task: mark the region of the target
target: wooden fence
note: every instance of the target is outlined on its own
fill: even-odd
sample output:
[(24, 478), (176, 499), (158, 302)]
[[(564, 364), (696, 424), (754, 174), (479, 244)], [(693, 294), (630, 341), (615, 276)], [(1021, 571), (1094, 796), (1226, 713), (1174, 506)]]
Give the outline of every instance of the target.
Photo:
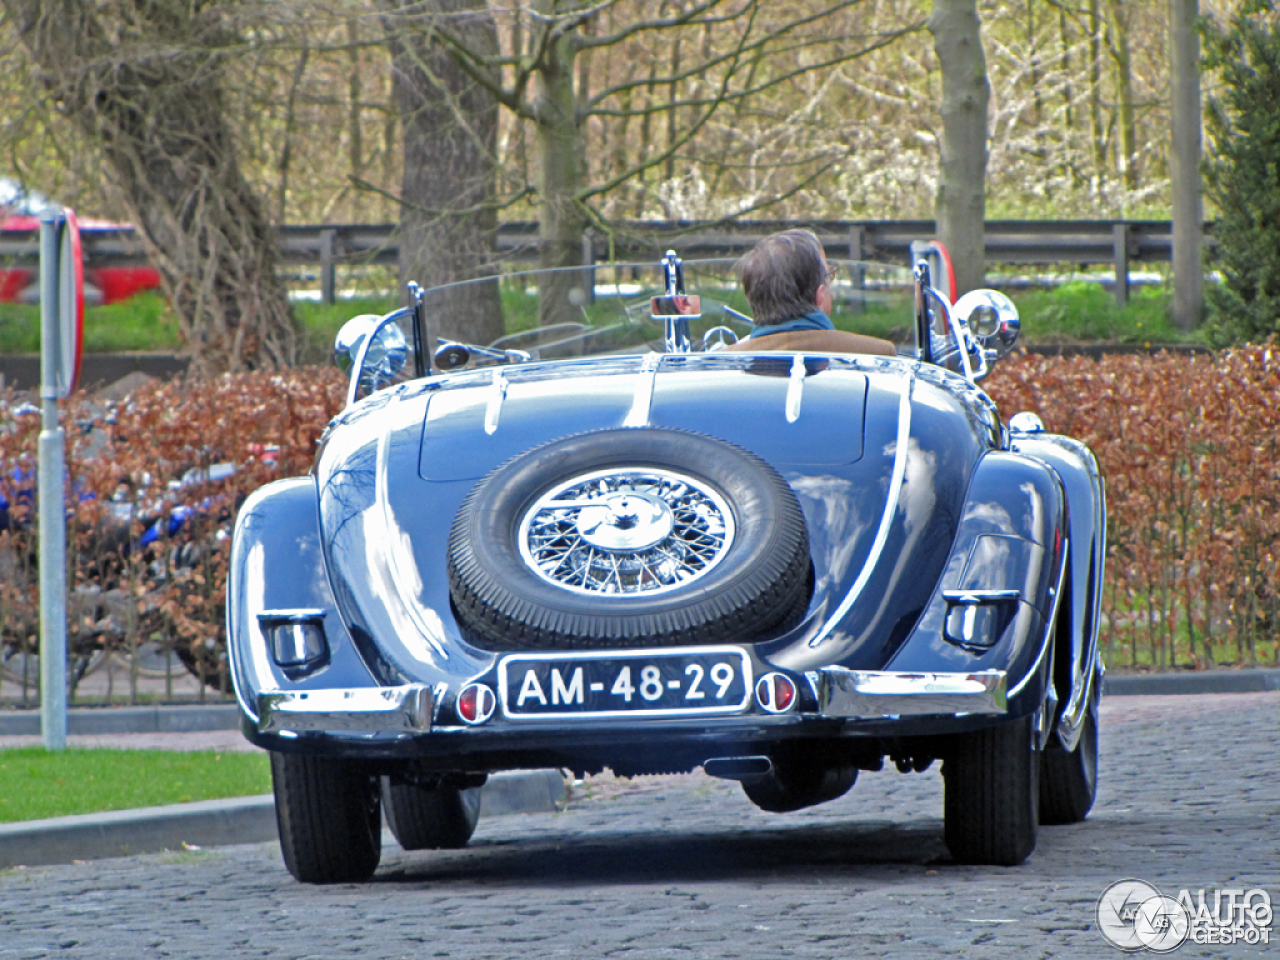
[[(1128, 301), (1130, 264), (1172, 261), (1172, 234), (1170, 221), (1075, 220), (1031, 221), (987, 221), (985, 239), (987, 263), (1042, 265), (1111, 266), (1117, 281), (1113, 291), (1120, 306)], [(780, 221), (746, 221), (709, 225), (681, 222), (629, 222), (617, 224), (612, 238), (589, 230), (582, 242), (584, 264), (607, 259), (649, 261), (671, 246), (686, 258), (738, 256), (764, 235), (800, 224)], [(398, 263), (397, 228), (393, 225), (313, 225), (283, 227), (279, 231), (284, 264), (318, 268), (322, 300), (335, 302), (337, 267)], [(931, 220), (898, 221), (821, 221), (804, 225), (815, 230), (832, 256), (845, 256), (853, 260), (907, 263), (911, 242), (934, 238), (936, 224)], [(95, 266), (134, 265), (146, 262), (142, 244), (132, 228), (83, 230), (85, 258)], [(537, 252), (537, 222), (503, 223), (499, 229), (499, 256), (509, 260), (535, 259)], [(38, 231), (5, 231), (0, 238), (0, 259), (33, 260), (38, 254)], [(1211, 225), (1205, 224), (1207, 245)]]

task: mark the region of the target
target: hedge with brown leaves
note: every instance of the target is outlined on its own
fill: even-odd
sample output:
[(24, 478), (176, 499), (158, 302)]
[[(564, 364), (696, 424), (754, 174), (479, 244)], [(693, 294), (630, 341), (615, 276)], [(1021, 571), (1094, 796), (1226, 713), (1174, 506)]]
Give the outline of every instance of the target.
[(1215, 355), (1111, 355), (1101, 359), (1016, 356), (1001, 363), (984, 385), (1000, 406), (1003, 418), (1024, 409), (1039, 413), (1049, 430), (1076, 436), (1094, 449), (1106, 482), (1109, 516), (1109, 545), (1104, 596), (1104, 645), (1112, 665), (1165, 667), (1276, 662), (1280, 606), (1277, 595), (1280, 549), (1280, 357), (1272, 347), (1252, 346)]
[[(143, 637), (157, 637), (211, 685), (226, 689), (224, 603), (230, 529), (236, 507), (248, 493), (272, 479), (308, 471), (320, 432), (343, 404), (345, 381), (335, 369), (303, 369), (283, 374), (243, 374), (190, 384), (180, 381), (150, 383), (119, 403), (100, 403), (80, 394), (63, 403), (62, 421), (68, 433), (68, 632), (73, 680), (104, 652), (128, 650)], [(38, 633), (37, 553), (32, 499), (40, 418), (35, 412), (16, 416), (16, 399), (11, 393), (0, 398), (0, 492), (10, 503), (9, 529), (0, 533), (0, 650), (10, 660), (9, 678), (14, 681), (15, 652), (35, 652)], [(211, 465), (232, 464), (236, 472), (221, 481), (204, 480)], [(149, 547), (139, 544), (144, 532), (157, 519), (165, 533)], [(176, 533), (168, 536), (175, 508), (193, 509)]]
[[(1276, 662), (1280, 541), (1280, 361), (1267, 347), (1250, 347), (1213, 356), (1109, 356), (1102, 359), (1017, 356), (1006, 359), (985, 384), (1006, 417), (1022, 409), (1037, 412), (1050, 430), (1079, 437), (1094, 449), (1106, 480), (1110, 521), (1103, 622), (1104, 647), (1111, 665), (1165, 667)], [(73, 576), (69, 631), (73, 663), (84, 665), (103, 650), (126, 649), (143, 635), (157, 637), (210, 684), (225, 687), (224, 593), (233, 513), (248, 492), (273, 478), (304, 473), (311, 463), (317, 437), (342, 403), (344, 382), (333, 369), (302, 369), (285, 374), (247, 374), (198, 383), (154, 383), (136, 391), (123, 403), (102, 405), (80, 395), (63, 405), (68, 431), (69, 566)], [(6, 652), (34, 650), (38, 631), (34, 519), (21, 490), (33, 486), (39, 416), (15, 416), (12, 394), (0, 396), (0, 492), (11, 502), (12, 528), (0, 533), (0, 641)], [(180, 505), (197, 508), (179, 533), (143, 549), (138, 541), (150, 520)], [(167, 490), (168, 483), (220, 462), (236, 465), (230, 479)], [(118, 519), (131, 506), (132, 522)]]

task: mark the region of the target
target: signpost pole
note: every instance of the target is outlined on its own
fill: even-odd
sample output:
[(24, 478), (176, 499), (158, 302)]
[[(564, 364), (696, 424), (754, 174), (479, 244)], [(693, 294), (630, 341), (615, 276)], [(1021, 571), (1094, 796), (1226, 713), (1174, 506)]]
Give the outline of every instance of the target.
[(46, 750), (65, 750), (67, 737), (66, 527), (64, 491), (64, 432), (59, 422), (58, 400), (63, 386), (59, 383), (63, 351), (72, 346), (62, 343), (59, 302), (61, 238), (66, 218), (61, 214), (41, 218), (40, 282), (42, 337), (42, 426), (38, 447), (39, 570), (40, 588), (40, 665), (42, 738)]

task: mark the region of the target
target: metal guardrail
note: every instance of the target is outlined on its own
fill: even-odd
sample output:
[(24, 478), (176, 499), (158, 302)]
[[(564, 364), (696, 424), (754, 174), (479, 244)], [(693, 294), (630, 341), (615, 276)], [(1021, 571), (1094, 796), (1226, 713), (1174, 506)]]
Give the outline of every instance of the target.
[[(987, 263), (1109, 265), (1114, 269), (1116, 300), (1122, 305), (1128, 301), (1129, 269), (1132, 262), (1171, 262), (1172, 234), (1170, 221), (1072, 220), (1040, 221), (998, 221), (986, 221), (985, 242)], [(705, 226), (690, 222), (626, 222), (618, 224), (612, 239), (589, 230), (583, 239), (583, 263), (600, 262), (610, 255), (619, 260), (652, 260), (668, 247), (676, 247), (685, 258), (740, 255), (767, 233), (800, 225), (783, 221), (746, 221)], [(396, 225), (317, 225), (280, 228), (281, 251), (285, 265), (319, 267), (322, 298), (331, 304), (335, 299), (337, 266), (398, 263), (399, 254)], [(934, 220), (906, 220), (902, 221), (820, 221), (803, 225), (814, 230), (832, 255), (846, 255), (850, 259), (901, 263), (907, 260), (911, 243), (935, 237)], [(93, 266), (138, 265), (146, 262), (143, 245), (132, 228), (115, 229), (87, 229), (82, 232), (85, 257)], [(498, 236), (499, 255), (506, 259), (534, 259), (537, 254), (537, 222), (502, 223)], [(38, 255), (38, 231), (4, 231), (0, 238), (0, 259), (35, 260)], [(1206, 245), (1211, 245), (1210, 224), (1205, 225)]]

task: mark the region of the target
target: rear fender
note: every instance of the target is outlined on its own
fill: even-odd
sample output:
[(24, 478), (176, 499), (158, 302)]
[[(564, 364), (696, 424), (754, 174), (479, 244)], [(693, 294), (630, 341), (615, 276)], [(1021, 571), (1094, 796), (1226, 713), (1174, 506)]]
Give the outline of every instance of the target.
[(1066, 497), (1059, 477), (1049, 466), (1009, 453), (994, 451), (985, 455), (974, 472), (946, 566), (918, 624), (885, 669), (902, 672), (956, 671), (965, 673), (992, 670), (1005, 672), (1009, 716), (1032, 714), (1044, 702), (1050, 687), (1052, 633), (1068, 552), (1067, 534), (1069, 526)]
[[(258, 694), (287, 690), (371, 687), (377, 685), (354, 645), (330, 589), (321, 547), (315, 479), (305, 477), (277, 481), (255, 491), (245, 502), (237, 517), (228, 582), (227, 623), (233, 682), (242, 711), (254, 721), (258, 720)], [(285, 670), (276, 663), (259, 620), (262, 611), (323, 611), (322, 623), (328, 651), (327, 659), (313, 670)]]
[(1060, 699), (1056, 735), (1066, 749), (1073, 749), (1079, 737), (1087, 705), (1101, 694), (1097, 684), (1101, 674), (1098, 634), (1106, 551), (1106, 514), (1105, 489), (1096, 460), (1086, 445), (1071, 438), (1057, 435), (1013, 433), (1011, 448), (1022, 455), (1033, 457), (1051, 467), (1060, 478), (1072, 507), (1069, 524), (1071, 551), (1067, 578), (1069, 586), (1062, 601), (1057, 627), (1054, 675)]

